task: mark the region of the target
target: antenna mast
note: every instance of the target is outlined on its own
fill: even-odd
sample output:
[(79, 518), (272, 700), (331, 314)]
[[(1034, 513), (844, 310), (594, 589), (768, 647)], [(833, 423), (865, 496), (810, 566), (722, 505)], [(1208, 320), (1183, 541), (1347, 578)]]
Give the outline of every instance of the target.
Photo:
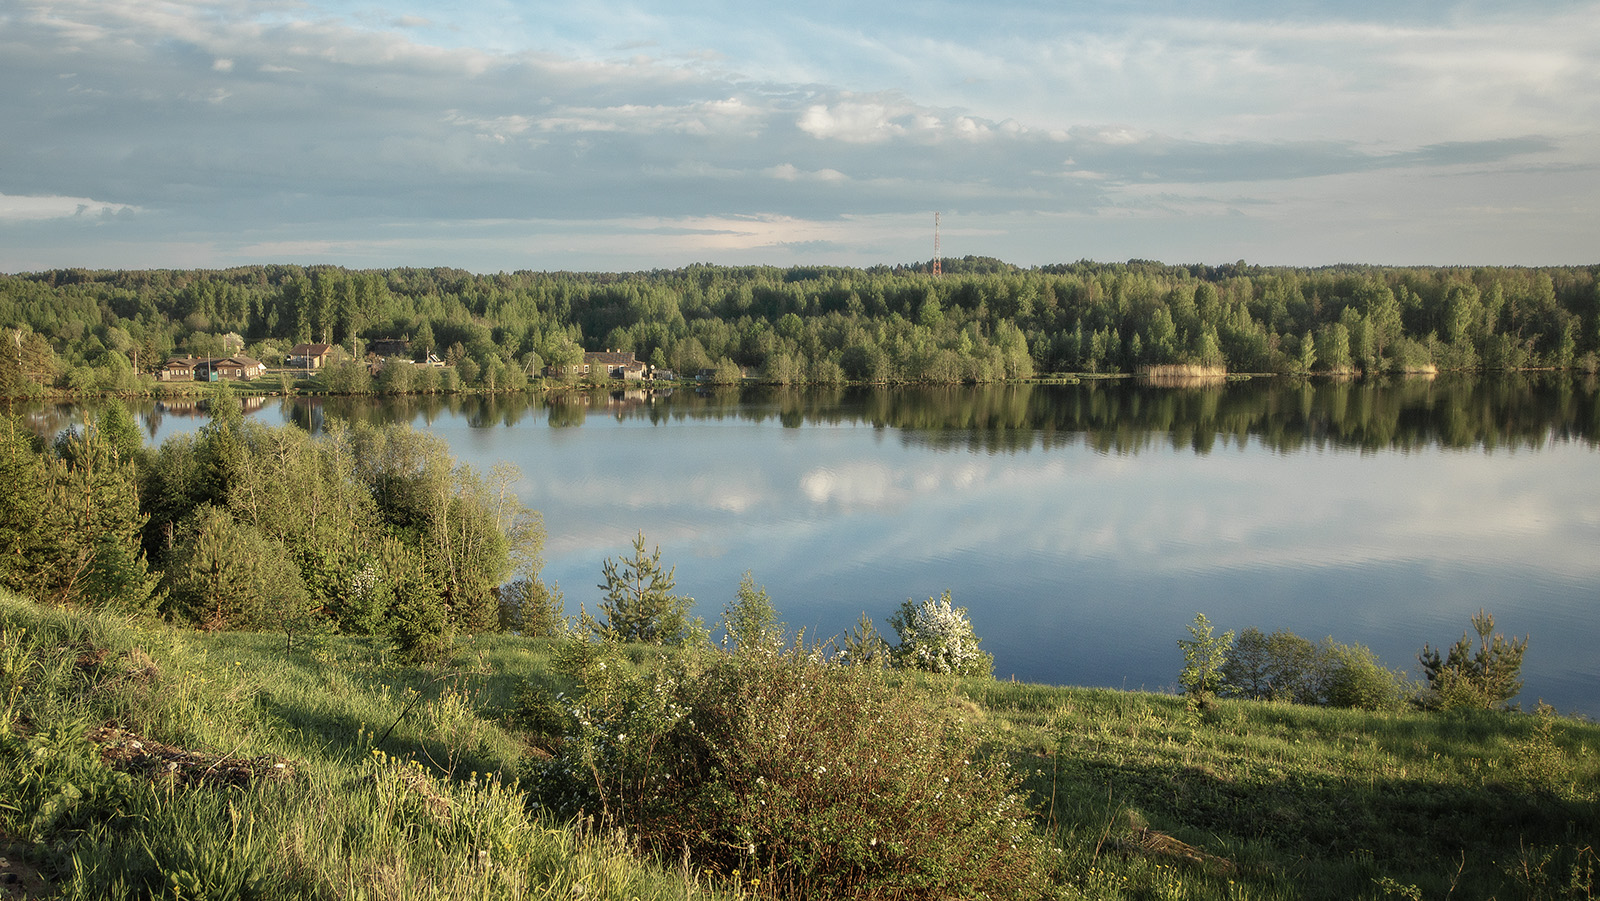
[(936, 211), (934, 215), (934, 253), (932, 263), (932, 273), (934, 277), (939, 277), (941, 273), (940, 225), (940, 212)]

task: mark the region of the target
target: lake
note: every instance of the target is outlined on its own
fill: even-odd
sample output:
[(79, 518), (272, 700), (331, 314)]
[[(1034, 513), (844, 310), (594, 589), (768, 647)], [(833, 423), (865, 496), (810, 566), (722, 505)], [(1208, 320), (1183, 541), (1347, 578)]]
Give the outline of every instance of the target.
[[(677, 586), (709, 623), (717, 618), (747, 570), (768, 590), (783, 620), (817, 638), (843, 634), (864, 611), (892, 635), (885, 621), (903, 600), (950, 592), (968, 610), (999, 677), (1062, 684), (1172, 690), (1182, 661), (1176, 642), (1199, 611), (1222, 629), (1256, 628), (1367, 645), (1387, 664), (1420, 677), (1419, 648), (1452, 644), (1481, 606), (1504, 632), (1530, 636), (1521, 702), (1529, 709), (1541, 698), (1564, 712), (1600, 717), (1600, 404), (1593, 377), (1552, 374), (1343, 383), (1253, 379), (1209, 387), (1157, 388), (1119, 379), (1078, 384), (914, 389), (616, 391), (554, 399), (511, 397), (268, 400), (252, 417), (316, 427), (329, 416), (406, 421), (446, 439), (459, 459), (485, 470), (504, 460), (519, 466), (521, 500), (542, 513), (548, 533), (544, 576), (564, 590), (569, 614), (598, 600), (602, 560), (626, 554), (639, 531), (676, 567)], [(151, 407), (140, 412), (153, 441), (203, 423), (196, 410)]]

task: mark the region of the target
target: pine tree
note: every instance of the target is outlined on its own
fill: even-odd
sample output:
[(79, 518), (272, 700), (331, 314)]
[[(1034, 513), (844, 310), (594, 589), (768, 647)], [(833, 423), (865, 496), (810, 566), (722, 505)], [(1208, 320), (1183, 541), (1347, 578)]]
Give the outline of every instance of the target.
[(688, 639), (692, 624), (688, 615), (694, 599), (672, 594), (675, 584), (675, 567), (662, 569), (659, 545), (648, 555), (645, 551), (645, 536), (640, 532), (633, 544), (633, 557), (619, 560), (607, 558), (603, 565), (604, 582), (598, 586), (606, 592), (599, 606), (605, 621), (598, 621), (586, 612), (581, 613), (582, 623), (600, 637), (611, 641), (662, 644), (680, 644)]

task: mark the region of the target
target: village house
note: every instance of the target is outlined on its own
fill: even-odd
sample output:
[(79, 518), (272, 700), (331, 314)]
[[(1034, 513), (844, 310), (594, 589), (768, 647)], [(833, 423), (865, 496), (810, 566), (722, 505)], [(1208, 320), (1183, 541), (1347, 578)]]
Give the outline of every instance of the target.
[(215, 381), (221, 379), (248, 381), (264, 376), (266, 371), (265, 364), (243, 354), (223, 359), (212, 359), (199, 361), (195, 367), (195, 379), (205, 381)]
[(406, 338), (383, 338), (372, 340), (368, 345), (368, 352), (384, 358), (397, 357), (412, 358), (411, 341)]
[(302, 343), (294, 346), (290, 351), (286, 361), (287, 366), (309, 370), (320, 369), (332, 361), (333, 357), (334, 345), (323, 343)]
[(568, 376), (606, 378), (624, 380), (642, 380), (650, 377), (650, 367), (642, 361), (637, 360), (631, 351), (608, 350), (600, 352), (585, 352), (582, 362), (564, 367), (547, 367), (548, 373), (555, 376)]
[(194, 357), (175, 357), (168, 360), (157, 373), (160, 381), (168, 382), (177, 381), (193, 381), (196, 377), (195, 369), (196, 365), (200, 361)]

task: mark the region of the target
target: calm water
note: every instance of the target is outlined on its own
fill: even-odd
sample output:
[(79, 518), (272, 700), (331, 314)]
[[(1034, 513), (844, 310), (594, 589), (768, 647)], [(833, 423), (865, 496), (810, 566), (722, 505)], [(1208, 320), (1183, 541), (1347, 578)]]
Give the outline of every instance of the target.
[[(596, 602), (602, 559), (623, 554), (639, 530), (677, 567), (678, 586), (709, 622), (719, 615), (747, 569), (767, 588), (786, 623), (820, 637), (846, 632), (863, 611), (883, 623), (901, 601), (950, 591), (969, 611), (1000, 676), (1054, 683), (1158, 689), (1173, 687), (1182, 660), (1175, 643), (1198, 610), (1223, 628), (1280, 630), (1368, 645), (1389, 665), (1418, 674), (1417, 649), (1453, 642), (1481, 606), (1507, 631), (1530, 636), (1522, 704), (1546, 700), (1564, 711), (1600, 717), (1600, 404), (1592, 378), (1505, 379), (1310, 386), (1257, 380), (1204, 389), (1146, 388), (1127, 383), (934, 390), (616, 394), (551, 404), (523, 399), (267, 404), (255, 417), (315, 426), (329, 415), (404, 420), (446, 438), (459, 458), (485, 470), (503, 459), (521, 467), (521, 499), (542, 512), (549, 533), (545, 577), (560, 584), (570, 613)], [(204, 420), (151, 409), (145, 421), (155, 441)]]

